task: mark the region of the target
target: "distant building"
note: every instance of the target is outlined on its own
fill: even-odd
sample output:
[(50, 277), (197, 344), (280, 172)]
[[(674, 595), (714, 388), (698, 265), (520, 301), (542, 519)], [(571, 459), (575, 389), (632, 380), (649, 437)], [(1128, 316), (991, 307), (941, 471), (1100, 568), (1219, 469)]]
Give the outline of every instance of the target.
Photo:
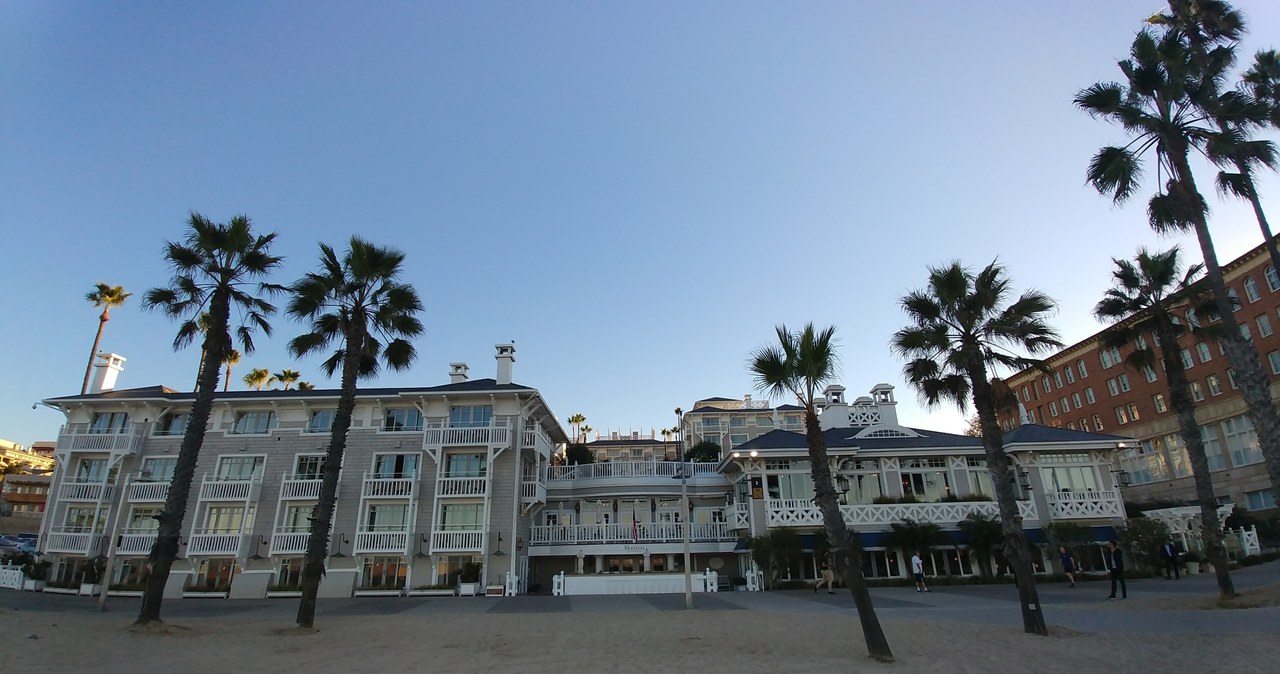
[(45, 475), (10, 474), (5, 477), (0, 495), (0, 516), (25, 519), (24, 530), (35, 530), (44, 514), (48, 497), (51, 476)]
[(20, 467), (25, 472), (48, 472), (54, 468), (54, 459), (51, 452), (46, 453), (45, 449), (51, 447), (51, 443), (37, 443), (32, 447), (27, 447), (11, 441), (0, 439), (0, 467)]

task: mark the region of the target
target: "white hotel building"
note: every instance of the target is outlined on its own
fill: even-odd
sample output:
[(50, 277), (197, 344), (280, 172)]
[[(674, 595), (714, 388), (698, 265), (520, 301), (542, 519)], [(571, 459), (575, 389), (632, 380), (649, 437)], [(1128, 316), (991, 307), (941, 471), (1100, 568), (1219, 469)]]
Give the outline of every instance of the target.
[[(433, 387), (360, 390), (342, 470), (327, 571), (320, 595), (400, 594), (442, 587), (456, 588), (469, 565), (479, 566), (479, 582), (462, 588), (497, 593), (547, 592), (556, 584), (569, 593), (682, 591), (684, 524), (688, 521), (693, 570), (714, 569), (724, 582), (751, 574), (745, 539), (777, 527), (796, 527), (807, 547), (822, 521), (815, 507), (800, 407), (718, 398), (698, 401), (682, 421), (688, 446), (706, 438), (723, 442), (720, 462), (688, 464), (684, 481), (676, 443), (635, 437), (592, 441), (596, 463), (570, 466), (553, 465), (553, 456), (569, 439), (538, 390), (513, 383), (514, 344), (498, 344), (494, 379), (470, 379), (467, 364), (451, 363), (449, 383)], [(309, 522), (320, 489), (320, 466), (339, 393), (335, 390), (218, 392), (201, 454), (167, 596), (296, 596)], [(115, 548), (111, 585), (123, 591), (139, 588), (174, 465), (193, 395), (159, 386), (116, 390), (113, 385), (125, 359), (110, 355), (99, 367), (92, 393), (46, 400), (68, 416), (55, 447), (58, 463), (41, 532), (41, 549), (54, 563), (50, 585), (75, 585), (85, 564)], [(849, 404), (841, 386), (828, 387), (821, 417), (834, 472), (842, 486), (844, 519), (862, 536), (868, 577), (904, 577), (901, 554), (884, 548), (883, 533), (898, 521), (936, 522), (951, 534), (969, 513), (996, 514), (980, 439), (898, 425), (892, 387), (881, 385)], [(1114, 479), (1119, 436), (1027, 425), (1005, 435), (1025, 487), (1019, 510), (1034, 541), (1051, 521), (1089, 526), (1096, 542), (1108, 540), (1125, 515)], [(959, 537), (954, 546), (933, 551), (930, 569), (955, 576), (977, 573)], [(792, 577), (814, 578), (812, 551)], [(691, 497), (687, 517), (681, 499), (682, 481)]]

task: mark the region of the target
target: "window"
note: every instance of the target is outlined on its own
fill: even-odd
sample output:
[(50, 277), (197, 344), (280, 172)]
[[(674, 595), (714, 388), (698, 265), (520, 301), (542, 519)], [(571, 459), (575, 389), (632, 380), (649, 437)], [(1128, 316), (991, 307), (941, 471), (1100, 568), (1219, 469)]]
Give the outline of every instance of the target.
[(1136, 403), (1128, 403), (1126, 407), (1129, 417), (1131, 421), (1138, 421), (1140, 418), (1138, 408)]
[(1237, 291), (1233, 288), (1229, 288), (1228, 291), (1229, 302), (1233, 312), (1237, 311), (1241, 308), (1241, 304), (1239, 300)]
[(1190, 369), (1195, 365), (1190, 350), (1186, 349), (1182, 349), (1180, 353), (1182, 364), (1184, 369)]
[(476, 453), (451, 453), (446, 456), (446, 476), (455, 478), (460, 477), (485, 477), (487, 473), (487, 462), (484, 454)]
[(1205, 399), (1204, 393), (1200, 383), (1201, 382), (1195, 381), (1189, 383), (1189, 390), (1194, 401), (1201, 401)]
[(1087, 369), (1085, 363), (1083, 359), (1079, 359), (1076, 364), (1079, 375), (1081, 379), (1088, 377)]
[(128, 422), (128, 414), (124, 412), (95, 412), (93, 416), (88, 429), (88, 433), (93, 434), (111, 434), (124, 433)]
[(1276, 270), (1273, 265), (1267, 265), (1265, 272), (1265, 276), (1269, 290), (1273, 292), (1280, 290), (1280, 276), (1277, 276)]
[(1060, 372), (1056, 372), (1053, 374), (1054, 384), (1056, 388), (1062, 388), (1063, 384), (1062, 376)]
[(418, 454), (379, 454), (374, 456), (374, 469), (370, 477), (378, 479), (398, 479), (415, 478), (417, 474)]
[(249, 411), (236, 414), (235, 422), (232, 430), (232, 434), (267, 434), (273, 426), (275, 421), (275, 413), (271, 411)]
[(1089, 492), (1098, 490), (1098, 482), (1095, 466), (1047, 466), (1040, 469), (1044, 488), (1049, 492)]
[(1060, 406), (1062, 411), (1064, 415), (1071, 409), (1070, 404), (1068, 398), (1064, 396), (1060, 400)]
[(1111, 347), (1101, 351), (1099, 356), (1103, 369), (1107, 369), (1121, 363), (1122, 362), (1117, 347)]
[(1167, 406), (1163, 392), (1152, 395), (1153, 403), (1156, 413), (1163, 413), (1167, 411)]
[(301, 579), (303, 562), (303, 558), (295, 557), (286, 557), (279, 560), (278, 568), (275, 583), (275, 589), (280, 590), (292, 589), (296, 590), (301, 588)]
[(1237, 467), (1262, 462), (1263, 456), (1259, 447), (1257, 436), (1247, 416), (1239, 416), (1222, 421), (1221, 423), (1228, 449), (1230, 453), (1233, 466)]
[(92, 506), (67, 506), (64, 522), (64, 531), (68, 533), (101, 533), (105, 532), (106, 516), (105, 510), (99, 517), (98, 508)]
[(1078, 392), (1072, 394), (1072, 400), (1076, 409), (1081, 409), (1082, 405), (1080, 394)]
[(163, 415), (156, 425), (154, 431), (154, 435), (159, 436), (176, 436), (185, 434), (189, 421), (190, 417), (189, 413), (184, 412), (182, 413), (170, 413)]
[(1222, 391), (1220, 384), (1219, 377), (1216, 375), (1208, 375), (1206, 378), (1206, 385), (1211, 396), (1216, 396), (1221, 395)]
[(1196, 343), (1196, 349), (1200, 364), (1208, 362), (1212, 359), (1210, 350), (1207, 344), (1203, 342)]
[(1246, 340), (1251, 340), (1252, 337), (1248, 323), (1241, 322), (1239, 326), (1241, 336)]
[(408, 431), (421, 431), (423, 427), (423, 421), (421, 411), (415, 407), (413, 408), (395, 408), (386, 410), (383, 423), (383, 431), (393, 432)]
[(1090, 429), (1088, 420), (1084, 418), (1079, 420), (1079, 430), (1088, 432)]
[(442, 504), (439, 526), (442, 530), (477, 530), (483, 528), (483, 504), (477, 503), (465, 503), (461, 504)]
[(1058, 417), (1058, 412), (1057, 403), (1053, 401), (1049, 401), (1049, 409), (1051, 417)]
[(304, 504), (302, 505), (290, 505), (286, 508), (281, 525), (281, 529), (279, 533), (302, 533), (309, 532), (312, 518), (316, 507), (314, 504)]
[(361, 589), (402, 590), (407, 580), (408, 566), (404, 558), (396, 556), (378, 556), (364, 558), (361, 575)]
[(1085, 392), (1085, 397), (1088, 403), (1092, 404), (1096, 403), (1096, 397), (1092, 388), (1093, 387), (1087, 387), (1084, 392)]
[(223, 456), (219, 458), (214, 479), (224, 481), (245, 481), (261, 479), (265, 458), (264, 456)]
[(142, 466), (143, 475), (141, 479), (146, 481), (161, 482), (167, 482), (171, 480), (174, 471), (176, 467), (177, 457), (151, 457), (144, 459)]
[(1149, 441), (1143, 441), (1138, 447), (1123, 451), (1120, 456), (1121, 468), (1129, 474), (1133, 484), (1138, 485), (1169, 479), (1168, 469), (1163, 456), (1158, 446)]
[(377, 503), (369, 505), (366, 514), (365, 531), (394, 531), (398, 532), (407, 530), (409, 519), (409, 503)]
[(767, 428), (772, 428), (774, 424), (771, 416), (765, 415), (758, 415), (755, 420), (756, 427)]
[(1143, 369), (1144, 376), (1147, 382), (1151, 383), (1155, 382), (1158, 378), (1157, 371), (1156, 373), (1155, 369), (1149, 366), (1144, 366)]
[(228, 591), (235, 574), (236, 564), (236, 559), (213, 559), (207, 558), (200, 561), (196, 575), (191, 581), (191, 589)]
[(336, 410), (312, 410), (305, 432), (310, 433), (327, 433), (331, 431), (332, 426)]
[(1073, 368), (1069, 364), (1064, 370), (1066, 380), (1068, 384), (1075, 382), (1075, 376)]
[(254, 517), (254, 510), (252, 505), (246, 514), (245, 507), (239, 505), (233, 506), (214, 506), (210, 505), (207, 510), (204, 522), (204, 533), (211, 534), (238, 534), (252, 529)]
[(308, 454), (306, 455), (298, 455), (295, 460), (295, 464), (294, 473), (291, 479), (300, 480), (318, 480), (323, 478), (323, 468), (325, 456), (320, 454)]
[(1267, 356), (1268, 362), (1270, 366), (1272, 374), (1280, 374), (1280, 350), (1268, 352)]
[(1123, 374), (1117, 377), (1121, 391), (1126, 392), (1130, 391), (1131, 387), (1129, 379), (1127, 374)]
[[(76, 466), (74, 477), (75, 482), (101, 482), (108, 479), (108, 460), (104, 458), (80, 458)], [(115, 470), (110, 470), (111, 475), (114, 476)]]
[[(1163, 436), (1163, 443), (1169, 457), (1172, 474), (1176, 478), (1190, 476), (1192, 472), (1186, 449), (1181, 437), (1177, 432)], [(1156, 439), (1158, 445), (1161, 439)]]
[(1245, 494), (1248, 510), (1253, 511), (1271, 509), (1277, 506), (1274, 493), (1270, 490), (1258, 490), (1260, 491), (1246, 492)]
[(1120, 393), (1117, 378), (1112, 378), (1105, 381), (1109, 392), (1111, 396), (1116, 396)]
[(1239, 388), (1234, 376), (1234, 370), (1229, 368), (1226, 372), (1229, 381), (1230, 387), (1234, 390)]
[(731, 447), (735, 447), (748, 441), (749, 437), (747, 434), (730, 434), (730, 441)]
[(1255, 280), (1251, 277), (1246, 277), (1243, 282), (1243, 286), (1246, 296), (1250, 303), (1257, 302), (1260, 298), (1260, 294)]
[(1268, 337), (1272, 335), (1274, 331), (1270, 319), (1268, 315), (1264, 314), (1258, 316), (1256, 320), (1260, 336), (1263, 337)]
[(1125, 407), (1121, 406), (1114, 409), (1114, 411), (1118, 424), (1123, 425), (1129, 422)]
[(1092, 415), (1093, 429), (1096, 432), (1100, 432), (1104, 430), (1101, 417), (1099, 414)]
[(747, 425), (747, 420), (745, 417), (738, 416), (730, 418), (730, 428), (745, 428)]
[(1042, 378), (1042, 389), (1044, 393), (1048, 393), (1052, 390), (1049, 377), (1047, 376)]
[(931, 469), (921, 467), (917, 469), (909, 466), (918, 465), (932, 460), (908, 460), (901, 475), (901, 484), (904, 495), (914, 496), (921, 501), (930, 502), (940, 501), (946, 496), (952, 493), (949, 484), (949, 473), (945, 468), (945, 460), (939, 460), (944, 467)]
[(1201, 431), (1202, 441), (1210, 471), (1226, 469), (1225, 459), (1222, 453), (1221, 444), (1217, 430), (1217, 424), (1210, 424), (1201, 427)]
[(492, 405), (468, 405), (466, 406), (452, 406), (450, 412), (450, 427), (487, 427), (491, 425), (493, 410)]
[(1022, 398), (1024, 402), (1030, 402), (1030, 398), (1029, 389), (1025, 384), (1022, 388)]

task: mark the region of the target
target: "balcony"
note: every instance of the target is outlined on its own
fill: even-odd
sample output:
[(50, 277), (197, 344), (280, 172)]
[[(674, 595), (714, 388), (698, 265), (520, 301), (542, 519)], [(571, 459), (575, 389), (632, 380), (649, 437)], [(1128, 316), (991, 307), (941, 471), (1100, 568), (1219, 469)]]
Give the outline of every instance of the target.
[(749, 529), (749, 508), (747, 504), (743, 503), (737, 503), (726, 509), (726, 516), (730, 523), (731, 528), (736, 530)]
[(121, 534), (116, 547), (116, 554), (123, 556), (140, 556), (149, 554), (157, 538), (157, 531), (152, 530), (148, 531), (127, 531)]
[(360, 531), (356, 532), (353, 554), (357, 555), (366, 554), (407, 554), (408, 550), (409, 533), (405, 528), (395, 530), (384, 530)]
[(416, 497), (417, 476), (413, 474), (403, 474), (391, 477), (383, 477), (365, 472), (362, 487), (362, 498), (385, 498), (410, 499)]
[(446, 531), (434, 531), (431, 536), (431, 553), (450, 552), (479, 552), (482, 547), (485, 534), (485, 530), (450, 530)]
[(550, 457), (554, 449), (553, 444), (548, 436), (540, 429), (535, 430), (526, 430), (521, 432), (521, 449), (533, 449), (540, 455), (546, 457)]
[(188, 537), (187, 548), (187, 556), (200, 555), (240, 557), (246, 535), (239, 532), (227, 532), (223, 530), (206, 530), (198, 529)]
[(282, 476), (280, 498), (286, 500), (318, 500), (323, 480), (308, 476), (286, 475)]
[(1124, 506), (1117, 492), (1113, 490), (1103, 491), (1046, 493), (1046, 498), (1049, 508), (1050, 519), (1056, 520), (1107, 518), (1124, 518)]
[(287, 528), (274, 532), (271, 539), (270, 555), (302, 555), (306, 553), (310, 535), (308, 531), (297, 531)]
[(446, 423), (436, 422), (426, 426), (424, 430), (424, 445), (430, 447), (461, 446), (509, 446), (511, 441), (511, 433), (509, 427), (496, 425), (476, 427), (451, 426)]
[(437, 496), (446, 497), (462, 496), (467, 497), (483, 497), (486, 493), (487, 477), (443, 477), (438, 480), (436, 492)]
[(565, 480), (618, 478), (673, 478), (679, 475), (683, 465), (691, 469), (691, 477), (720, 477), (715, 463), (641, 460), (639, 461), (613, 461), (597, 463), (562, 466), (550, 466), (548, 479), (552, 481)]
[(63, 481), (59, 488), (58, 499), (62, 501), (89, 502), (101, 502), (108, 501), (112, 498), (113, 490), (113, 485), (109, 484), (103, 479), (72, 478)]
[(169, 482), (165, 482), (133, 482), (129, 486), (127, 497), (130, 502), (166, 502), (169, 489)]
[(54, 527), (42, 542), (42, 550), (47, 553), (62, 553), (81, 554), (96, 553), (100, 550), (104, 536), (103, 534), (83, 530), (77, 527)]
[[(677, 523), (642, 523), (634, 527), (630, 524), (556, 525), (539, 525), (531, 528), (531, 545), (627, 544), (640, 543), (678, 543), (683, 541), (682, 525)], [(737, 540), (731, 533), (728, 524), (723, 522), (693, 523), (690, 529), (690, 542), (720, 542)]]
[(206, 475), (203, 479), (199, 493), (199, 499), (203, 501), (256, 501), (260, 493), (261, 481), (255, 478), (246, 479), (238, 478), (230, 479), (226, 477), (213, 475)]
[[(840, 507), (846, 524), (853, 527), (878, 527), (887, 528), (891, 524), (909, 519), (922, 523), (934, 523), (948, 528), (965, 519), (972, 513), (999, 518), (998, 505), (992, 501), (955, 502), (845, 505)], [(811, 499), (769, 499), (766, 503), (768, 527), (821, 526), (823, 522), (821, 513)], [(1019, 514), (1026, 520), (1037, 520), (1037, 511), (1033, 501), (1018, 501)]]
[(526, 480), (521, 483), (521, 504), (546, 503), (547, 499), (547, 487), (545, 482), (541, 480)]
[(117, 432), (104, 433), (100, 432), (91, 432), (89, 423), (66, 424), (61, 430), (57, 444), (58, 451), (84, 451), (135, 454), (141, 446), (142, 439), (146, 431), (144, 424), (129, 423)]

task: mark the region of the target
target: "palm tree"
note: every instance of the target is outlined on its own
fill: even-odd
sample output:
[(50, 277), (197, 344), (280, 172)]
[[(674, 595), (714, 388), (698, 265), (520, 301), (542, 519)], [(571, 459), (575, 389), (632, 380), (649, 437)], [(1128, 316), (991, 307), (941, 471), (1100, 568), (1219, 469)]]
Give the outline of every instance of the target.
[(239, 363), (242, 355), (237, 349), (230, 349), (226, 357), (225, 362), (226, 367), (223, 392), (228, 391), (233, 366)]
[(579, 434), (579, 426), (586, 421), (586, 417), (580, 413), (575, 413), (568, 418), (568, 422), (574, 427), (574, 442), (580, 442), (581, 438)]
[(923, 556), (933, 547), (951, 544), (950, 537), (943, 531), (940, 525), (930, 522), (917, 522), (909, 518), (899, 522), (890, 523), (891, 530), (885, 534), (883, 541), (886, 548), (897, 548), (904, 552), (908, 557), (916, 552), (920, 552)]
[(929, 268), (929, 289), (915, 291), (902, 298), (901, 304), (913, 323), (893, 336), (892, 349), (908, 361), (903, 374), (929, 408), (949, 401), (965, 412), (970, 402), (980, 418), (984, 446), (1004, 532), (1004, 552), (1015, 568), (1025, 632), (1044, 635), (1048, 633), (1040, 608), (1026, 535), (1017, 509), (1008, 454), (1004, 451), (1002, 435), (996, 415), (1000, 391), (991, 378), (997, 368), (1044, 367), (1037, 361), (1011, 353), (1011, 348), (1035, 354), (1062, 346), (1057, 334), (1045, 320), (1056, 304), (1045, 294), (1029, 289), (1009, 305), (1010, 282), (1003, 268), (994, 261), (975, 275), (956, 261), (945, 267)]
[(272, 376), (269, 370), (265, 368), (255, 368), (243, 377), (242, 381), (249, 387), (257, 391), (261, 391), (264, 387), (269, 385), (272, 380)]
[(1102, 194), (1108, 194), (1119, 204), (1137, 192), (1143, 154), (1154, 152), (1159, 173), (1169, 176), (1159, 192), (1148, 201), (1149, 224), (1159, 233), (1194, 230), (1203, 256), (1207, 281), (1211, 290), (1216, 314), (1223, 323), (1221, 342), (1239, 384), (1271, 476), (1273, 489), (1280, 498), (1280, 414), (1271, 402), (1270, 385), (1253, 342), (1243, 337), (1234, 315), (1236, 304), (1228, 293), (1207, 223), (1207, 204), (1198, 189), (1189, 164), (1190, 151), (1194, 149), (1212, 158), (1209, 145), (1227, 143), (1213, 125), (1233, 99), (1216, 94), (1231, 62), (1221, 54), (1206, 59), (1184, 43), (1183, 33), (1171, 28), (1158, 37), (1146, 29), (1137, 34), (1131, 48), (1131, 58), (1118, 63), (1128, 82), (1095, 84), (1077, 94), (1075, 104), (1093, 116), (1118, 122), (1135, 137), (1124, 147), (1108, 146), (1097, 152), (1088, 169), (1088, 181)]
[(762, 347), (753, 353), (749, 361), (749, 369), (757, 389), (774, 398), (793, 395), (805, 410), (806, 439), (815, 491), (814, 501), (821, 512), (828, 539), (835, 547), (834, 561), (837, 573), (847, 580), (860, 620), (864, 638), (870, 655), (880, 661), (893, 661), (893, 655), (874, 608), (862, 570), (860, 543), (847, 527), (838, 505), (824, 436), (818, 420), (815, 400), (821, 388), (836, 376), (837, 358), (834, 349), (834, 326), (818, 331), (811, 322), (798, 332), (792, 332), (783, 325), (776, 327), (778, 343)]
[(289, 344), (290, 353), (299, 358), (328, 348), (336, 342), (340, 346), (321, 366), (328, 376), (340, 371), (341, 389), (323, 469), (322, 485), (311, 527), (301, 581), (302, 595), (296, 621), (299, 627), (313, 627), (318, 589), (324, 571), (340, 469), (355, 405), (358, 378), (375, 376), (382, 364), (394, 370), (406, 370), (417, 354), (409, 339), (421, 335), (424, 327), (416, 316), (423, 308), (415, 288), (400, 281), (404, 254), (394, 249), (376, 246), (354, 236), (341, 260), (329, 245), (320, 244), (320, 270), (306, 275), (291, 286), (292, 297), (286, 310), (291, 317), (311, 321), (311, 331), (293, 338)]
[(594, 430), (591, 426), (584, 424), (580, 427), (580, 431), (582, 435), (582, 442), (584, 443), (588, 442), (588, 438), (590, 433)]
[[(1178, 345), (1178, 339), (1188, 332), (1188, 326), (1176, 318), (1170, 308), (1174, 301), (1195, 301), (1195, 289), (1191, 286), (1201, 270), (1201, 265), (1194, 265), (1183, 275), (1179, 257), (1179, 248), (1175, 247), (1163, 253), (1150, 253), (1143, 248), (1133, 260), (1113, 260), (1116, 266), (1112, 274), (1115, 285), (1107, 291), (1094, 310), (1094, 315), (1100, 320), (1115, 323), (1102, 337), (1103, 345), (1110, 347), (1136, 343), (1136, 348), (1125, 358), (1128, 365), (1140, 370), (1161, 363), (1166, 376), (1168, 395), (1192, 469), (1206, 552), (1216, 571), (1220, 596), (1224, 598), (1235, 596), (1233, 584), (1229, 574), (1210, 469)], [(1144, 337), (1148, 332), (1156, 337), (1151, 345)]]
[(965, 519), (957, 524), (959, 530), (965, 534), (968, 548), (973, 554), (979, 567), (980, 574), (984, 578), (991, 578), (991, 563), (993, 551), (1002, 545), (1004, 536), (1001, 522), (996, 518), (978, 513), (970, 513)]
[(283, 369), (282, 371), (271, 375), (272, 379), (281, 383), (284, 385), (284, 390), (289, 390), (291, 385), (300, 380), (300, 373), (297, 371), (289, 369)]
[(276, 308), (262, 297), (284, 290), (281, 286), (261, 281), (281, 264), (282, 258), (268, 252), (276, 234), (254, 235), (249, 217), (239, 215), (222, 225), (193, 212), (188, 221), (189, 230), (182, 243), (168, 242), (164, 255), (174, 272), (169, 287), (151, 288), (145, 295), (144, 306), (182, 321), (173, 343), (175, 350), (188, 345), (200, 331), (196, 321), (204, 310), (210, 314), (209, 329), (204, 333), (202, 353), (209, 354), (202, 365), (188, 424), (178, 454), (165, 505), (160, 515), (156, 541), (149, 555), (150, 569), (138, 621), (139, 625), (159, 620), (163, 593), (176, 555), (193, 476), (212, 408), (222, 364), (232, 348), (231, 315), (234, 308), (241, 317), (241, 324), (234, 329), (242, 352), (248, 354), (254, 351), (253, 335), (258, 329), (268, 336), (272, 333), (268, 319)]
[(122, 305), (131, 294), (125, 291), (123, 286), (111, 286), (102, 282), (96, 284), (94, 290), (86, 294), (85, 299), (96, 307), (102, 307), (103, 310), (99, 317), (99, 324), (90, 353), (82, 386), (81, 395), (85, 394), (87, 391), (94, 361), (106, 323), (110, 320), (110, 309)]
[(299, 381), (298, 384), (298, 391), (307, 391), (314, 390), (315, 386), (311, 383), (306, 381)]

